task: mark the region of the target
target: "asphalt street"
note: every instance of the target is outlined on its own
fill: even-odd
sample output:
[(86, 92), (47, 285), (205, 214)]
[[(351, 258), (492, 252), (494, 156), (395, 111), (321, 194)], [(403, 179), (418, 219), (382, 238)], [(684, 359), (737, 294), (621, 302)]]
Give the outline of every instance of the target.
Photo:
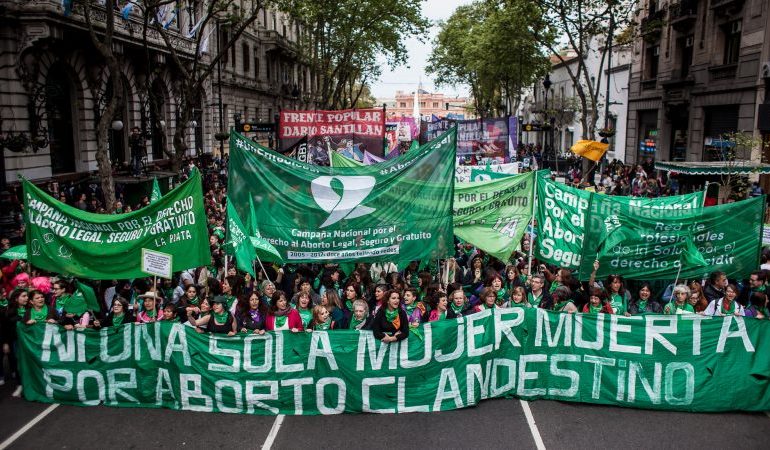
[[(359, 448), (373, 449), (538, 448), (538, 436), (541, 448), (554, 449), (634, 448), (719, 449), (767, 449), (770, 432), (770, 415), (759, 413), (702, 414), (653, 411), (550, 401), (523, 402), (513, 399), (486, 400), (476, 407), (447, 412), (392, 415), (284, 416), (279, 417), (129, 408), (55, 406), (31, 402), (10, 397), (11, 387), (0, 388), (0, 443), (0, 449), (83, 448), (129, 449), (134, 448), (236, 449)], [(531, 410), (532, 424), (527, 418), (525, 409)]]

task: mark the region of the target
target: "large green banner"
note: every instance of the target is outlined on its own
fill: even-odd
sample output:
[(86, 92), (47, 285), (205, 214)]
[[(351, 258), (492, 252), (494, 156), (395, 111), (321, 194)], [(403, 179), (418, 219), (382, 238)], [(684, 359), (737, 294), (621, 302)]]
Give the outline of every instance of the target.
[(141, 209), (130, 213), (113, 215), (89, 213), (60, 202), (50, 196), (27, 180), (23, 180), (26, 233), (26, 243), (29, 250), (29, 261), (33, 266), (61, 274), (92, 279), (124, 279), (147, 276), (140, 270), (142, 249), (156, 250), (173, 255), (173, 270), (178, 271), (208, 264), (210, 260), (207, 226), (199, 171), (195, 171), (191, 178), (161, 198)]
[(241, 217), (246, 217), (250, 197), (257, 207), (256, 221), (263, 236), (281, 252), (287, 262), (379, 260), (403, 261), (444, 258), (452, 252), (452, 205), (454, 190), (454, 164), (457, 131), (453, 129), (418, 150), (385, 163), (352, 168), (333, 168), (310, 165), (286, 157), (258, 145), (236, 133), (231, 134), (231, 153), (228, 195)]
[[(609, 215), (615, 214), (620, 210), (633, 210), (644, 216), (650, 217), (666, 213), (679, 214), (685, 211), (702, 208), (705, 196), (704, 191), (684, 195), (652, 198), (601, 195), (575, 188), (550, 180), (547, 173), (540, 171), (537, 177), (537, 197), (536, 216), (539, 234), (536, 242), (535, 255), (540, 260), (570, 269), (579, 269), (582, 263), (593, 264), (595, 253), (587, 263), (582, 260), (586, 229), (602, 225), (604, 218)], [(594, 218), (599, 218), (601, 223), (588, 223), (587, 219), (590, 212)]]
[(243, 334), (232, 337), (196, 333), (193, 328), (177, 323), (130, 324), (101, 330), (67, 331), (53, 324), (18, 325), (19, 358), (25, 396), (28, 400), (83, 405), (104, 405), (258, 414), (336, 414), (346, 412), (394, 413), (449, 410), (473, 405), (486, 398), (514, 396), (524, 399), (540, 398), (666, 410), (705, 411), (770, 410), (770, 322), (733, 316), (723, 317), (650, 315), (629, 317), (600, 314), (558, 314), (539, 309), (510, 308), (489, 310), (457, 320), (442, 320), (421, 325), (419, 338), (413, 335), (401, 342), (381, 343), (368, 331), (269, 332), (263, 335)]
[(611, 199), (600, 199), (598, 195), (588, 216), (580, 275), (580, 279), (587, 279), (592, 271), (593, 261), (598, 257), (601, 264), (596, 276), (602, 278), (612, 273), (634, 279), (672, 279), (678, 275), (680, 279), (701, 279), (707, 277), (711, 271), (724, 271), (728, 277), (743, 278), (758, 267), (761, 247), (761, 232), (764, 214), (764, 197), (758, 197), (738, 202), (704, 208), (652, 208), (632, 203), (620, 205)]
[(519, 175), (507, 175), (503, 178), (479, 182), (455, 183), (454, 220), (454, 232), (456, 236), (503, 261), (507, 261), (511, 254), (518, 246), (526, 228), (532, 218), (534, 179), (534, 172)]

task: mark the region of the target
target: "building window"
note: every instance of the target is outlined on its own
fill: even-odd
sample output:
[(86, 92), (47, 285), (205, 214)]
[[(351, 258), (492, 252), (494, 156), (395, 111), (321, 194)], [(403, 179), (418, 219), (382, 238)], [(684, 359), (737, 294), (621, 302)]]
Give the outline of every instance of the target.
[(257, 79), (259, 78), (259, 68), (260, 70), (259, 63), (260, 63), (259, 58), (259, 53), (257, 49), (255, 49), (254, 52), (254, 78)]
[(248, 43), (242, 44), (243, 67), (243, 71), (244, 75), (248, 75), (250, 71), (250, 60), (251, 62), (250, 53), (250, 49)]
[(437, 108), (439, 107), (439, 103), (437, 102), (433, 102), (432, 106), (433, 108)]
[(287, 28), (285, 24), (283, 24), (282, 27), (282, 34), (285, 38), (287, 35)]
[(400, 102), (399, 107), (402, 108), (406, 108), (406, 102)]
[(426, 102), (420, 102), (420, 106), (421, 108), (425, 108), (426, 106)]
[(694, 35), (689, 35), (679, 40), (678, 45), (680, 48), (681, 61), (680, 59), (681, 66), (680, 69), (680, 77), (683, 79), (689, 75), (693, 60), (694, 42)]
[(236, 63), (236, 41), (234, 40), (230, 49), (231, 58), (230, 63), (232, 69), (235, 70), (236, 66), (235, 61)]
[(645, 65), (645, 80), (653, 79), (657, 78), (658, 72), (658, 68), (660, 51), (660, 47), (656, 45), (647, 48), (646, 52)]
[(704, 129), (704, 150), (703, 161), (723, 161), (732, 159), (736, 157), (741, 160), (744, 155), (735, 155), (735, 144), (726, 138), (729, 133), (735, 133), (738, 128), (739, 105), (723, 105), (705, 108)]
[(724, 64), (734, 64), (738, 62), (741, 40), (741, 36), (742, 22), (739, 20), (723, 25), (722, 30), (724, 37)]

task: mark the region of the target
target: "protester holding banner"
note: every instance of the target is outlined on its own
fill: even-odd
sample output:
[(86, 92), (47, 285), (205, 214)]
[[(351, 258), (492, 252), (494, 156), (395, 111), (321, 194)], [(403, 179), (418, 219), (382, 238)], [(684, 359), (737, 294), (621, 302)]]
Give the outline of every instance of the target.
[(633, 298), (629, 301), (627, 311), (631, 315), (654, 314), (660, 314), (662, 311), (660, 304), (652, 298), (652, 289), (649, 283), (645, 282), (640, 286), (637, 298)]
[(270, 306), (268, 310), (265, 326), (266, 331), (272, 331), (289, 330), (293, 332), (303, 331), (304, 329), (301, 318), (296, 309), (291, 308), (284, 292), (279, 290), (273, 293)]
[(35, 290), (31, 290), (28, 294), (30, 301), (30, 307), (26, 309), (22, 322), (28, 325), (32, 325), (36, 323), (56, 323), (58, 319), (55, 309), (49, 307), (46, 303), (45, 296), (41, 291)]
[(473, 312), (473, 307), (469, 304), (466, 296), (464, 290), (460, 289), (452, 290), (451, 297), (451, 302), (449, 306), (452, 311), (457, 317), (461, 317)]
[(160, 320), (160, 308), (159, 301), (162, 299), (153, 291), (149, 291), (137, 297), (142, 300), (142, 307), (140, 312), (136, 316), (136, 323), (151, 323)]
[(303, 328), (308, 329), (313, 318), (313, 310), (314, 306), (311, 300), (310, 294), (306, 292), (299, 292), (297, 295), (297, 300), (296, 309), (300, 316), (302, 321)]
[(337, 325), (335, 321), (332, 320), (331, 315), (328, 308), (324, 306), (318, 305), (313, 308), (313, 318), (307, 331), (328, 331), (337, 329)]
[(694, 308), (690, 305), (688, 301), (690, 294), (690, 289), (685, 285), (681, 284), (674, 287), (673, 294), (673, 298), (663, 309), (663, 313), (667, 315), (690, 314), (695, 314)]
[(426, 310), (425, 304), (421, 301), (418, 302), (418, 290), (414, 288), (408, 288), (403, 291), (403, 307), (406, 312), (408, 318), (409, 326), (416, 327), (421, 323), (423, 315), (425, 314)]
[(598, 313), (613, 314), (612, 306), (610, 305), (606, 291), (602, 289), (594, 287), (591, 290), (588, 303), (584, 305), (582, 312), (595, 314)]
[(120, 296), (116, 296), (113, 301), (110, 309), (103, 319), (95, 319), (93, 324), (95, 329), (117, 326), (134, 322), (134, 318), (128, 307), (129, 305), (127, 300)]
[(431, 322), (439, 320), (450, 319), (456, 318), (456, 316), (449, 306), (447, 294), (443, 292), (440, 292), (435, 295), (433, 303), (431, 305), (431, 310), (424, 315), (423, 320), (427, 322)]
[(367, 303), (363, 300), (358, 299), (353, 302), (353, 312), (348, 325), (348, 329), (355, 330), (367, 330), (371, 329), (371, 325), (372, 317), (369, 313), (369, 309)]
[(544, 301), (547, 305), (551, 301), (549, 293), (544, 289), (545, 281), (545, 277), (541, 274), (538, 273), (529, 277), (530, 285), (527, 296), (527, 300), (532, 307), (539, 307)]
[(725, 294), (723, 298), (711, 301), (703, 314), (707, 316), (726, 316), (730, 315), (739, 316), (744, 316), (744, 308), (736, 301), (739, 292), (737, 287), (733, 284), (728, 284), (725, 289)]
[(477, 313), (490, 309), (494, 309), (497, 305), (497, 301), (498, 297), (497, 294), (492, 287), (486, 287), (481, 290), (479, 297), (479, 303), (475, 305), (473, 311)]
[(693, 280), (689, 285), (691, 292), (689, 302), (693, 307), (694, 311), (699, 314), (703, 313), (707, 307), (709, 303), (704, 294), (702, 286), (700, 282)]
[(407, 338), (409, 334), (409, 319), (403, 307), (401, 295), (398, 291), (392, 290), (387, 292), (385, 305), (378, 310), (372, 322), (372, 330), (375, 338), (385, 343), (393, 342), (403, 340)]

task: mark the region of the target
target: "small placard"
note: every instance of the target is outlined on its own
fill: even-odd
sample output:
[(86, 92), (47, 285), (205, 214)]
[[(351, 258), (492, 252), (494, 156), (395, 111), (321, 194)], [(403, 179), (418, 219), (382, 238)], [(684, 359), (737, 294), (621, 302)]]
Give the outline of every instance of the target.
[(173, 255), (142, 248), (142, 255), (141, 270), (148, 274), (164, 278), (171, 279), (172, 277), (172, 265)]

